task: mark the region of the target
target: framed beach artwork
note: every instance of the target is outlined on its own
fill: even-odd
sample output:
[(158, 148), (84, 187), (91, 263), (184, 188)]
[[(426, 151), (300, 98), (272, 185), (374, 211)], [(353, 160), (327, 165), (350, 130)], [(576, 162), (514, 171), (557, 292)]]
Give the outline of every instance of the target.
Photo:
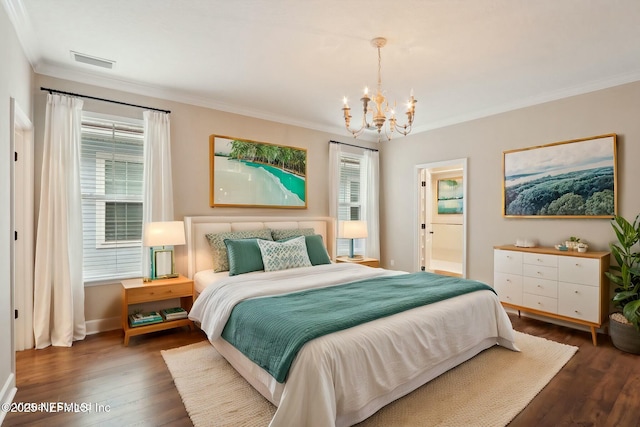
[(611, 219), (617, 212), (616, 133), (503, 152), (503, 217), (552, 218), (604, 218)]
[(306, 175), (307, 153), (305, 149), (215, 135), (210, 135), (210, 207), (217, 207), (303, 208), (307, 208), (307, 188)]
[(463, 214), (463, 184), (462, 177), (456, 177), (454, 178), (439, 179), (437, 182), (437, 214)]

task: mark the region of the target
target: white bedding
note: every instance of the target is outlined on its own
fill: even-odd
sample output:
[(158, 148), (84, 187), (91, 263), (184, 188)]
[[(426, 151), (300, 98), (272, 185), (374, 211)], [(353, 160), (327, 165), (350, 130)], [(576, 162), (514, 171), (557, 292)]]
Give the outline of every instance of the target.
[[(270, 426), (347, 426), (362, 421), (382, 407), (496, 343), (516, 351), (511, 324), (496, 295), (490, 291), (479, 291), (404, 312), (312, 340), (303, 347), (294, 361), (283, 389), (275, 386), (275, 381), (256, 388), (278, 407)], [(257, 274), (235, 276), (219, 280), (201, 292), (188, 317), (199, 322), (211, 341), (218, 347), (223, 341), (220, 335), (234, 305), (244, 299), (290, 292), (311, 287), (323, 287), (376, 276), (403, 274), (399, 272), (361, 266), (356, 264), (342, 263)], [(245, 376), (249, 370), (238, 370)]]

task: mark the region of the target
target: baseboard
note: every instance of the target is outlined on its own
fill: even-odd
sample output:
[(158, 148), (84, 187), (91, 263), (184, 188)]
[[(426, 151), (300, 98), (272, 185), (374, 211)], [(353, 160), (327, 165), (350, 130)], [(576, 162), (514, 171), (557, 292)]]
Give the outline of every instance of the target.
[[(15, 395), (17, 390), (15, 382), (15, 376), (12, 372), (5, 382), (0, 392), (0, 401), (2, 405), (7, 404), (11, 404)], [(0, 424), (1, 426), (6, 415), (7, 411), (0, 410)]]
[(90, 320), (85, 322), (86, 334), (89, 335), (112, 330), (121, 329), (121, 317), (113, 317), (111, 318), (100, 319)]

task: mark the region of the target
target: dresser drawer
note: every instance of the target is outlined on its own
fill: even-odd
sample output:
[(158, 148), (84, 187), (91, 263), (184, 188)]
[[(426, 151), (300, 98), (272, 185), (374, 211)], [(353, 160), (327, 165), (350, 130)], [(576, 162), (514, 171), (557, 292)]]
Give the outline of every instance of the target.
[(558, 281), (588, 285), (598, 287), (600, 282), (600, 264), (599, 260), (595, 259), (561, 256), (559, 260), (559, 272)]
[(545, 266), (552, 267), (557, 267), (558, 263), (558, 257), (554, 255), (543, 254), (529, 253), (523, 253), (523, 261), (525, 264), (529, 264)]
[(537, 265), (525, 264), (523, 266), (523, 275), (525, 276), (543, 279), (552, 280), (558, 280), (558, 268), (554, 267), (541, 266)]
[(494, 288), (499, 297), (500, 301), (517, 305), (522, 305), (522, 294), (523, 290), (522, 283), (522, 276), (506, 273), (495, 273), (494, 278)]
[(522, 275), (522, 265), (523, 253), (519, 252), (502, 250), (494, 250), (494, 272), (517, 274)]
[(174, 284), (169, 286), (165, 285), (161, 286), (145, 286), (137, 288), (128, 289), (127, 292), (128, 304), (134, 304), (142, 302), (147, 302), (187, 296), (192, 296), (193, 289), (192, 282)]
[(599, 301), (600, 303), (599, 292), (599, 287), (563, 282), (559, 282), (558, 287), (558, 314), (578, 319), (600, 324)]
[(553, 280), (542, 279), (531, 277), (523, 277), (523, 292), (526, 293), (554, 298), (558, 298), (558, 282)]
[(550, 313), (556, 314), (558, 310), (558, 300), (554, 298), (526, 293), (523, 293), (523, 306), (534, 309)]

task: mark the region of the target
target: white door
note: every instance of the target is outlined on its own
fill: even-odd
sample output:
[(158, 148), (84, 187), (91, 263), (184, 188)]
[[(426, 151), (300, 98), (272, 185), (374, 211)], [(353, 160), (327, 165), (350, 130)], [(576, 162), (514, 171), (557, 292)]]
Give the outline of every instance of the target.
[(417, 165), (418, 193), (417, 213), (418, 235), (418, 269), (450, 275), (466, 277), (466, 218), (467, 214), (466, 191), (466, 158), (442, 162)]
[(14, 321), (14, 342), (16, 351), (33, 348), (34, 344), (33, 331), (33, 280), (34, 258), (34, 204), (33, 129), (30, 120), (12, 100), (12, 144), (14, 159), (12, 171), (12, 191), (11, 195), (12, 217), (11, 221), (14, 237), (12, 249), (12, 273), (11, 277), (12, 283), (14, 312), (17, 316)]

